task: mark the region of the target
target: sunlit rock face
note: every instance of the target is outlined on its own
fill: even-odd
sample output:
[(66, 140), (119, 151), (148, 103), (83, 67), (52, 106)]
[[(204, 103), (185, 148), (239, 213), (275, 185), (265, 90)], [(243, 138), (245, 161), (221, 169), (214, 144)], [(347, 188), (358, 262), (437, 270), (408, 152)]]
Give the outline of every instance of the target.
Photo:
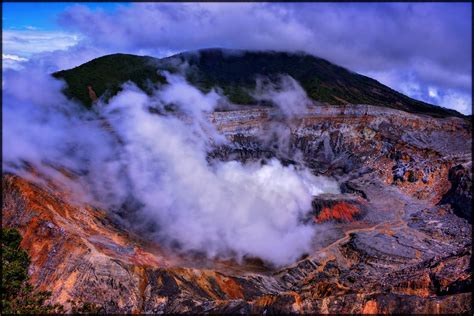
[(278, 267), (255, 256), (246, 256), (239, 262), (233, 259), (209, 258), (200, 253), (184, 253), (163, 245), (123, 225), (121, 220), (106, 210), (75, 204), (65, 191), (53, 183), (33, 184), (30, 180), (3, 173), (2, 225), (18, 228), (23, 236), (22, 245), (33, 259), (30, 270), (34, 286), (53, 292), (52, 301), (66, 304), (69, 297), (95, 303), (108, 313), (140, 312), (145, 313), (171, 312), (260, 313), (270, 312), (289, 313), (457, 313), (470, 311), (471, 305), (471, 218), (471, 124), (462, 118), (436, 118), (373, 106), (352, 105), (347, 107), (325, 106), (311, 108), (303, 115), (282, 118), (272, 108), (264, 107), (211, 113), (208, 120), (232, 143), (216, 146), (208, 152), (208, 162), (237, 160), (246, 163), (257, 162), (263, 164), (274, 158), (284, 165), (305, 165), (317, 176), (323, 175), (338, 182), (339, 192), (320, 194), (313, 198), (312, 207), (301, 220), (315, 231), (310, 250), (292, 263)]

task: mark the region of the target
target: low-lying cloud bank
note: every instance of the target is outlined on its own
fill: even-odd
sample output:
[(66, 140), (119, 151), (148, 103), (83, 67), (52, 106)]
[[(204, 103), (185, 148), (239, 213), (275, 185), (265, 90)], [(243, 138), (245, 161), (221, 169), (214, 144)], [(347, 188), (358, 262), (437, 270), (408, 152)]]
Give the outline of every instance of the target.
[[(315, 176), (303, 166), (284, 166), (275, 158), (264, 164), (257, 162), (244, 164), (236, 161), (207, 161), (207, 154), (215, 144), (224, 144), (228, 141), (208, 122), (207, 115), (224, 99), (214, 91), (204, 94), (189, 84), (179, 75), (166, 74), (169, 83), (158, 88), (152, 96), (148, 96), (133, 85), (126, 84), (123, 91), (106, 104), (99, 102), (91, 112), (68, 100), (61, 93), (62, 83), (39, 71), (5, 71), (5, 83), (3, 87), (3, 172), (11, 172), (40, 181), (32, 176), (27, 167), (31, 167), (70, 190), (79, 202), (91, 203), (121, 215), (124, 223), (165, 244), (182, 250), (203, 253), (210, 257), (230, 258), (259, 257), (276, 265), (289, 264), (309, 250), (318, 228), (302, 222), (302, 218), (310, 211), (312, 196), (327, 192), (339, 193), (337, 182), (326, 178)], [(296, 114), (288, 105), (305, 102), (301, 87), (292, 78), (284, 78), (277, 90), (266, 84), (259, 93), (281, 107), (286, 115)], [(169, 112), (170, 103), (174, 110)]]

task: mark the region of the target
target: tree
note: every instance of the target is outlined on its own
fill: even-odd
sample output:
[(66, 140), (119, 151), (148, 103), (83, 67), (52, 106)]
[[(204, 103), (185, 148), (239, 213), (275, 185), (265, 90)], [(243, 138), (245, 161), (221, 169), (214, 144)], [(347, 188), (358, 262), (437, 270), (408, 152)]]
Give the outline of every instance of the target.
[(52, 304), (45, 302), (50, 298), (51, 293), (47, 291), (37, 291), (29, 284), (28, 267), (30, 263), (30, 259), (26, 251), (20, 248), (22, 237), (16, 229), (6, 228), (2, 228), (1, 235), (2, 276), (1, 293), (1, 305), (3, 314), (22, 313), (40, 314), (49, 313), (59, 313), (64, 312), (63, 306), (59, 304)]

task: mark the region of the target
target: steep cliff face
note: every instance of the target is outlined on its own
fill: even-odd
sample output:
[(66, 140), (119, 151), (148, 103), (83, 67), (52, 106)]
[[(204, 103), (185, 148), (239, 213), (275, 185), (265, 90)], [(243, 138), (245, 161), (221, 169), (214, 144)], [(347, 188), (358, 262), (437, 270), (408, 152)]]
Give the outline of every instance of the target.
[(449, 169), (448, 179), (451, 183), (451, 187), (448, 192), (444, 195), (439, 204), (450, 204), (456, 214), (461, 217), (466, 218), (471, 224), (472, 222), (472, 162), (469, 163), (457, 165)]
[[(313, 210), (308, 219), (314, 225), (325, 225), (325, 234), (317, 236), (312, 251), (291, 265), (276, 270), (257, 258), (240, 263), (175, 253), (121, 226), (107, 211), (73, 204), (61, 188), (35, 184), (16, 175), (3, 174), (2, 225), (18, 228), (23, 236), (22, 246), (32, 258), (31, 273), (33, 283), (41, 289), (52, 290), (52, 301), (64, 303), (71, 298), (98, 304), (104, 312), (224, 312), (387, 313), (391, 312), (430, 313), (471, 312), (471, 226), (466, 219), (457, 215), (472, 214), (471, 177), (466, 170), (471, 162), (471, 124), (461, 118), (434, 118), (385, 108), (362, 105), (346, 106), (323, 106), (310, 109), (308, 114), (282, 119), (273, 108), (253, 108), (213, 113), (208, 119), (233, 143), (218, 147), (208, 154), (209, 159), (235, 159), (244, 161), (277, 157), (286, 164), (305, 163), (316, 173), (336, 178), (341, 186), (341, 194), (323, 195), (313, 201)], [(277, 142), (271, 138), (273, 130), (285, 130), (289, 141)]]

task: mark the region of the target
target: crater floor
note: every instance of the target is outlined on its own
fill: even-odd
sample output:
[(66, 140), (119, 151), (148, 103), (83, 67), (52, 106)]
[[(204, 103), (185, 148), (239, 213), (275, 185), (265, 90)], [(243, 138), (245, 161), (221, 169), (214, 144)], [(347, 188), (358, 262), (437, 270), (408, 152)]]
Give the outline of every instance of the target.
[[(95, 303), (106, 313), (137, 312), (235, 312), (258, 313), (268, 312), (327, 313), (458, 313), (471, 311), (471, 201), (471, 123), (461, 118), (446, 118), (440, 119), (372, 106), (354, 105), (350, 107), (320, 106), (301, 116), (282, 119), (272, 108), (252, 108), (235, 111), (216, 112), (210, 115), (209, 120), (231, 141), (230, 145), (216, 147), (209, 155), (209, 159), (250, 161), (275, 157), (288, 164), (306, 164), (316, 174), (335, 178), (341, 186), (342, 194), (318, 196), (313, 202), (313, 208), (307, 219), (317, 230), (312, 251), (291, 265), (276, 269), (255, 257), (239, 262), (179, 254), (143, 238), (121, 226), (104, 210), (74, 205), (65, 192), (51, 184), (37, 185), (25, 178), (3, 173), (3, 225), (18, 228), (23, 236), (22, 247), (27, 250), (32, 260), (31, 269), (32, 283), (42, 289), (53, 291), (52, 301), (67, 304), (69, 298)], [(289, 141), (275, 148), (275, 140), (260, 135), (270, 135), (275, 130), (285, 130)]]

